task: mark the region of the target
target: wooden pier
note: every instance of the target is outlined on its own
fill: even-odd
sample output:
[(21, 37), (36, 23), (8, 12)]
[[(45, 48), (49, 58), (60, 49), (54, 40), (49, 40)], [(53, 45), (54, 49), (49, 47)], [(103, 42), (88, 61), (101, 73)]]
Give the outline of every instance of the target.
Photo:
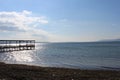
[(6, 52), (15, 51), (28, 50), (34, 50), (35, 48), (35, 40), (0, 40), (0, 52)]

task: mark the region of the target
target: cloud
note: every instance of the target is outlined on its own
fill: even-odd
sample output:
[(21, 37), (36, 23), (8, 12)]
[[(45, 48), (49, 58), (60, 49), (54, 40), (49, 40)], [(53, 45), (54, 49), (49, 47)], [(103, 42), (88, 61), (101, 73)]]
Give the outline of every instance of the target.
[[(48, 17), (42, 16), (35, 16), (35, 14), (33, 12), (25, 10), (24, 10), (20, 12), (13, 11), (9, 12), (6, 11), (0, 12), (0, 39), (34, 39), (38, 41), (47, 42), (69, 42), (67, 41), (71, 42), (76, 41), (76, 42), (81, 41), (90, 41), (95, 40), (97, 39), (95, 35), (93, 34), (92, 29), (94, 29), (94, 28), (94, 26), (97, 26), (100, 32), (101, 28), (100, 27), (101, 25), (97, 23), (92, 22), (76, 21), (69, 20), (64, 18), (64, 19), (59, 20), (55, 20), (49, 19), (49, 22), (47, 18)], [(41, 26), (44, 27), (42, 26), (47, 27), (41, 30)], [(117, 35), (113, 37), (115, 38), (120, 36), (118, 35)], [(45, 30), (48, 26), (49, 27), (47, 31)], [(102, 38), (107, 37), (102, 35)], [(93, 27), (93, 28), (89, 28), (88, 27)], [(89, 29), (90, 30), (86, 30), (88, 28)], [(83, 27), (87, 27), (87, 28), (86, 28)], [(98, 37), (99, 39), (99, 34)], [(49, 31), (50, 30), (52, 31)], [(87, 33), (87, 36), (86, 34)], [(89, 37), (88, 35), (89, 34)], [(89, 33), (88, 32), (89, 31)]]
[[(35, 28), (36, 24), (40, 26), (43, 25), (48, 24), (48, 19), (47, 21), (46, 17), (42, 16), (33, 16), (33, 13), (30, 11), (24, 10), (21, 12), (14, 12), (16, 11), (9, 12), (3, 11), (5, 12), (0, 12), (0, 33), (3, 33), (1, 34), (6, 33), (6, 34), (8, 33), (8, 35), (11, 35), (6, 39), (36, 39), (42, 41), (40, 40), (48, 41), (49, 41), (49, 40), (52, 35), (53, 34), (51, 34), (46, 31), (41, 29), (37, 29)], [(10, 32), (12, 35), (9, 34)]]
[(8, 31), (9, 31), (10, 28), (10, 31), (11, 31), (10, 27), (11, 28), (15, 28), (15, 30), (26, 30), (30, 28), (31, 27), (33, 26), (27, 26), (35, 23), (42, 24), (46, 24), (49, 22), (41, 16), (42, 17), (35, 17), (31, 16), (32, 14), (32, 12), (24, 10), (25, 11), (19, 12), (0, 12), (0, 28), (4, 26), (4, 29), (3, 30), (7, 29), (5, 30)]
[[(50, 20), (49, 18), (49, 22), (47, 18), (48, 17), (42, 16), (35, 16), (35, 14), (31, 11), (24, 10), (20, 12), (13, 11), (9, 12), (3, 11), (4, 12), (0, 12), (0, 39), (34, 39), (38, 41), (46, 42), (50, 41), (48, 42), (62, 42), (66, 41), (64, 42), (70, 41), (68, 42), (77, 41), (81, 41), (82, 39), (84, 40), (88, 40), (88, 36), (87, 38), (83, 37), (81, 37), (79, 33), (78, 34), (77, 31), (74, 31), (75, 27), (79, 29), (77, 26), (86, 26), (86, 23), (83, 23), (81, 24), (78, 22), (69, 21), (68, 19), (54, 20)], [(44, 27), (42, 26), (46, 27), (46, 26), (51, 28), (51, 34), (49, 30), (48, 31), (41, 29), (41, 26)], [(77, 33), (77, 35), (79, 36), (74, 36), (76, 35), (75, 33)], [(73, 34), (75, 35), (72, 35)]]

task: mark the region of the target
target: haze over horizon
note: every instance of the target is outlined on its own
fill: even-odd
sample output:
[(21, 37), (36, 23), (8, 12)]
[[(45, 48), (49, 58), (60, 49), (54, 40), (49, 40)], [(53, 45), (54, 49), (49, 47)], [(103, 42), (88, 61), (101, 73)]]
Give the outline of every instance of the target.
[(32, 0), (2, 0), (0, 3), (0, 39), (35, 39), (36, 41), (43, 42), (86, 42), (104, 40), (109, 40), (120, 39), (120, 8), (119, 10), (120, 4), (120, 0), (38, 0), (36, 1)]

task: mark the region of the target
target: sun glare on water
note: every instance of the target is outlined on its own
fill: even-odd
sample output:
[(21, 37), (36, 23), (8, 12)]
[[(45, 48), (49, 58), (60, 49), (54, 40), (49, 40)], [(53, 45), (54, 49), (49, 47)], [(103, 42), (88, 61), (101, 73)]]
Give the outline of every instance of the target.
[(28, 50), (18, 51), (6, 52), (0, 53), (0, 61), (7, 63), (16, 64), (23, 64), (38, 65), (42, 65), (40, 66), (46, 65), (44, 60), (45, 60), (44, 52), (46, 49), (45, 44), (41, 44), (43, 43), (39, 44), (36, 44), (35, 50)]
[(12, 55), (12, 57), (13, 57), (15, 61), (17, 61), (22, 62), (20, 61), (27, 62), (33, 62), (34, 61), (33, 56), (31, 53), (24, 51), (18, 53), (16, 52), (15, 51)]

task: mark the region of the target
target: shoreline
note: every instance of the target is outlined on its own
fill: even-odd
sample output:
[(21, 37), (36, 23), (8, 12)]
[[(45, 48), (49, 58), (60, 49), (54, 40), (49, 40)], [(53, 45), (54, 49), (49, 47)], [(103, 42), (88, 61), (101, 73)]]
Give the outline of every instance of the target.
[(47, 67), (52, 68), (58, 68), (71, 69), (76, 69), (80, 70), (78, 69), (83, 70), (91, 70), (89, 71), (94, 70), (98, 70), (105, 71), (103, 70), (110, 71), (120, 71), (120, 68), (116, 67), (109, 67), (103, 66), (89, 67), (85, 67), (87, 66), (82, 67), (78, 66), (80, 67), (76, 66), (78, 67), (74, 66), (43, 66), (38, 64), (34, 64), (22, 63), (16, 63), (4, 62), (0, 62), (1, 63), (8, 64), (13, 65), (11, 64), (16, 65), (24, 65), (29, 66), (42, 67), (49, 68)]
[(48, 67), (32, 66), (32, 65), (16, 64), (8, 64), (1, 62), (0, 63), (0, 80), (4, 79), (5, 80), (120, 80), (120, 71), (112, 70), (86, 70), (76, 69), (64, 68)]

